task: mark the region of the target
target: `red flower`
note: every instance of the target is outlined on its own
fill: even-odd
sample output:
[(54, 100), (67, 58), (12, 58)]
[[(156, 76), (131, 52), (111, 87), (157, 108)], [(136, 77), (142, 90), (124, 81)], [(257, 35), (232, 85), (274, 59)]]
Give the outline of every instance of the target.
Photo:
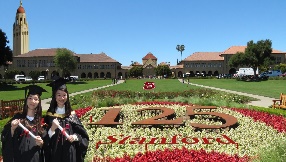
[(270, 126), (279, 131), (280, 132), (286, 132), (286, 119), (282, 115), (278, 116), (273, 114), (269, 114), (269, 113), (252, 110), (247, 109), (231, 108), (230, 108), (231, 110), (236, 111), (246, 116), (253, 118), (254, 121), (260, 121), (266, 123), (266, 125)]
[[(107, 157), (103, 159), (110, 162), (145, 162), (176, 162), (180, 161), (181, 162), (206, 162), (204, 161), (213, 162), (241, 162), (248, 161), (250, 158), (246, 156), (244, 157), (240, 157), (236, 155), (231, 156), (223, 153), (218, 153), (214, 151), (208, 153), (204, 150), (203, 149), (199, 150), (189, 150), (185, 148), (181, 148), (183, 149), (177, 149), (171, 150), (169, 149), (153, 151), (149, 151), (144, 154), (140, 153), (136, 154), (132, 159), (129, 155), (125, 155), (121, 158), (113, 158)], [(104, 160), (96, 156), (93, 158), (93, 162), (99, 161)]]

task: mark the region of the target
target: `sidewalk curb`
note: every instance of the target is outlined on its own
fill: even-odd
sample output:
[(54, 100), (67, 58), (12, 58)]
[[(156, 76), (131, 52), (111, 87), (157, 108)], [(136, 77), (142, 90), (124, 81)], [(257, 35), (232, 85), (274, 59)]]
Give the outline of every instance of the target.
[[(274, 98), (267, 97), (251, 94), (230, 90), (228, 90), (220, 88), (213, 87), (201, 85), (192, 83), (184, 82), (184, 84), (187, 84), (201, 87), (206, 88), (222, 91), (230, 93), (232, 93), (236, 94), (250, 97), (258, 99), (258, 101), (252, 101), (246, 105), (249, 105), (262, 107), (269, 108), (270, 104), (271, 106), (273, 102), (272, 100), (276, 99)], [(183, 83), (182, 79), (177, 79), (182, 83)]]

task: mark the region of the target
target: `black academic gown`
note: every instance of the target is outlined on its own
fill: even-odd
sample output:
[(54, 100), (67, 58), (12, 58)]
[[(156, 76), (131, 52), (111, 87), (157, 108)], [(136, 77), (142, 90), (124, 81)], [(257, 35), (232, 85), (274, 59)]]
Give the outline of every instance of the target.
[[(25, 119), (31, 123), (24, 115), (20, 114), (15, 114), (13, 118), (5, 125), (1, 134), (3, 162), (43, 162), (43, 156), (42, 149), (40, 146), (36, 145), (35, 139), (29, 135), (25, 133), (21, 127), (19, 126), (15, 129), (13, 137), (12, 138), (11, 131), (11, 121), (15, 119)], [(31, 131), (36, 137), (38, 134), (38, 130), (37, 132), (36, 127), (33, 127)], [(41, 134), (42, 139), (46, 138), (46, 131), (44, 131), (42, 135)]]
[(45, 123), (49, 124), (48, 125), (47, 129), (47, 133), (52, 124), (53, 120), (53, 119), (57, 118), (60, 124), (65, 130), (68, 134), (69, 135), (71, 135), (76, 134), (78, 138), (78, 141), (70, 142), (68, 141), (62, 132), (58, 129), (55, 130), (55, 134), (51, 137), (50, 136), (49, 150), (45, 150), (45, 158), (47, 162), (84, 162), (84, 157), (85, 157), (89, 141), (89, 138), (87, 133), (76, 114), (73, 114), (69, 116), (62, 115), (54, 113), (54, 114), (48, 112), (45, 118)]

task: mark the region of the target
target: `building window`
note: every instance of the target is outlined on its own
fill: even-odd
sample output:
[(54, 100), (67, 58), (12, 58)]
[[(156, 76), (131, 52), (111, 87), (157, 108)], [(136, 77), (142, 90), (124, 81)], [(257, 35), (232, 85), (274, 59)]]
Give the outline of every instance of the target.
[(189, 63), (186, 63), (185, 66), (187, 68), (189, 68)]
[(33, 60), (33, 67), (36, 67), (37, 65), (37, 60)]
[(280, 64), (281, 62), (281, 57), (276, 57), (276, 64)]
[(42, 65), (40, 66), (45, 67), (45, 60), (42, 60)]
[(206, 63), (201, 63), (202, 65), (202, 67), (206, 67)]
[(25, 60), (21, 60), (20, 63), (20, 67), (26, 67), (25, 64)]

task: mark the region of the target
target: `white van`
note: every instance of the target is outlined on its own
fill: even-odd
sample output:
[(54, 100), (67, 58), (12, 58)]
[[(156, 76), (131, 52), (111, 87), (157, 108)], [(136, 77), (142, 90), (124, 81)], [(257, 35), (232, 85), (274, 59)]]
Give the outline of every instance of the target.
[(19, 74), (15, 75), (15, 80), (16, 82), (25, 81), (26, 79), (24, 75), (17, 75)]
[[(243, 76), (254, 75), (254, 71), (253, 68), (239, 68), (239, 71), (237, 71), (236, 76)], [(257, 67), (256, 74), (259, 74), (259, 71)]]

